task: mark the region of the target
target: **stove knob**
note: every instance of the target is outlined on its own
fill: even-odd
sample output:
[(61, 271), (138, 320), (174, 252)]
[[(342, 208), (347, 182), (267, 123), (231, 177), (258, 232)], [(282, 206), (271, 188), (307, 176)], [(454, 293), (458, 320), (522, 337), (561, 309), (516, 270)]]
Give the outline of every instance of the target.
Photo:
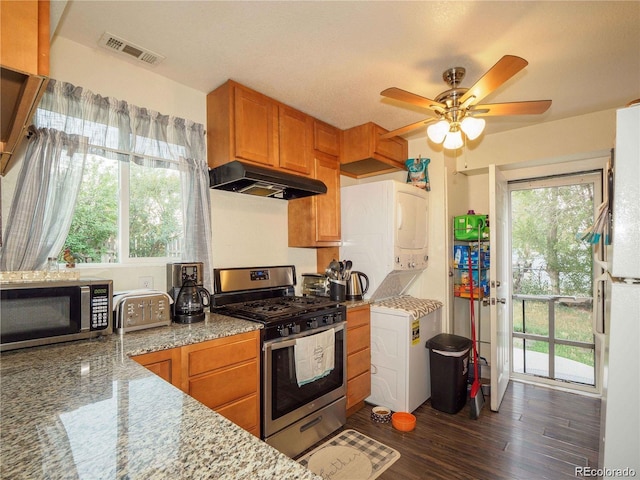
[(312, 319), (307, 321), (307, 325), (312, 329), (314, 329), (318, 327), (318, 320), (315, 318)]
[(333, 324), (334, 320), (335, 319), (331, 316), (325, 316), (323, 320), (325, 324)]
[(279, 327), (278, 330), (280, 334), (281, 337), (285, 337), (289, 336), (289, 327), (285, 326), (283, 327)]
[(291, 327), (294, 334), (300, 333), (301, 329), (300, 325), (296, 324), (293, 324)]

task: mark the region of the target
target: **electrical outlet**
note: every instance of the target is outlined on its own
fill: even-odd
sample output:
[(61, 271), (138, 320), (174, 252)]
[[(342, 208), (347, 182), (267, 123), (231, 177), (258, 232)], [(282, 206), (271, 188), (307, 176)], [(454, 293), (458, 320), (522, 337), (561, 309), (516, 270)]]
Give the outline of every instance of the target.
[(138, 284), (139, 288), (144, 289), (152, 289), (153, 287), (153, 277), (149, 276), (138, 277)]

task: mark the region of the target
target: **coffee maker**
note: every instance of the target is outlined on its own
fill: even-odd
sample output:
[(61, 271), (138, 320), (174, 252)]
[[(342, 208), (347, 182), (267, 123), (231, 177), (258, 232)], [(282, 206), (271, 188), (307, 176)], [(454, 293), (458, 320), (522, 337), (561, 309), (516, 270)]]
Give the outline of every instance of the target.
[(167, 285), (171, 296), (173, 300), (172, 313), (172, 320), (177, 323), (193, 323), (203, 321), (205, 318), (204, 308), (210, 306), (210, 293), (203, 286), (203, 262), (192, 262), (190, 263), (172, 263), (167, 265)]

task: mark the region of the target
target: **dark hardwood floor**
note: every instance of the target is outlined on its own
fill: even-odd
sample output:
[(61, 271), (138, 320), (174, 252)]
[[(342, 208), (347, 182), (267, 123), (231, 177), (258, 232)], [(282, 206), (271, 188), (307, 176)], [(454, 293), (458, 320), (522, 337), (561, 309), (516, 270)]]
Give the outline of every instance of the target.
[(482, 480), (553, 479), (575, 478), (575, 466), (587, 466), (597, 468), (599, 443), (600, 399), (511, 381), (498, 414), (490, 411), (488, 398), (477, 421), (469, 418), (469, 404), (458, 414), (452, 415), (434, 410), (428, 401), (416, 410), (417, 424), (415, 430), (405, 433), (395, 430), (390, 424), (376, 424), (370, 418), (371, 406), (367, 405), (349, 418), (344, 428), (357, 430), (399, 451), (402, 457), (380, 476), (379, 480), (406, 479), (478, 479)]

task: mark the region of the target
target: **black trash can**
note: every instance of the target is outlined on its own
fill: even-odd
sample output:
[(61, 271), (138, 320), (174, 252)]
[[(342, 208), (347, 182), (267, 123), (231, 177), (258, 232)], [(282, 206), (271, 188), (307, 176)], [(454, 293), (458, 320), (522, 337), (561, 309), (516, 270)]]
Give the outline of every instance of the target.
[(469, 364), (469, 353), (473, 342), (468, 338), (451, 334), (440, 334), (426, 341), (426, 348), (430, 349), (430, 369), (431, 401), (432, 407), (442, 412), (454, 414), (459, 412), (466, 405), (467, 395), (467, 387)]

